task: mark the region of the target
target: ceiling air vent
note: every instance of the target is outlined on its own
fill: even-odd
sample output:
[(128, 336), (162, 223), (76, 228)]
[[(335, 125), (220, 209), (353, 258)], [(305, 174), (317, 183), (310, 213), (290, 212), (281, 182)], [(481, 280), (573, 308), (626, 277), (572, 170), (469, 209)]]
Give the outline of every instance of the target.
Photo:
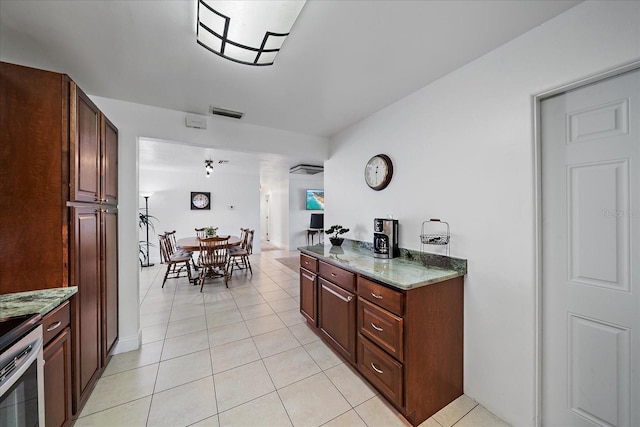
[(291, 168), (289, 172), (293, 174), (302, 174), (311, 175), (323, 172), (323, 166), (308, 165), (304, 164), (300, 164), (295, 166)]
[(228, 117), (236, 119), (241, 119), (244, 115), (244, 113), (236, 111), (210, 106), (211, 114), (216, 115)]

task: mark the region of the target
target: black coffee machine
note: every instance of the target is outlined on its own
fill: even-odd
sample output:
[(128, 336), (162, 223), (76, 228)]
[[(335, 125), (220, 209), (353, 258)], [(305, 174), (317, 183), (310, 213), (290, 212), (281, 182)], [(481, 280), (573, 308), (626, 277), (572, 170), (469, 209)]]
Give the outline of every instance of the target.
[(377, 218), (374, 221), (373, 249), (375, 258), (379, 258), (390, 259), (399, 256), (398, 239), (398, 220)]

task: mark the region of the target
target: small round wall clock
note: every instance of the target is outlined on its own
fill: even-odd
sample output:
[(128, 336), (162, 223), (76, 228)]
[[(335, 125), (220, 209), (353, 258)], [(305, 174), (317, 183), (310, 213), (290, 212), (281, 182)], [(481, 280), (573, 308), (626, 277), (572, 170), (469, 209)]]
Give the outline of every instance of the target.
[(372, 157), (367, 163), (365, 167), (364, 174), (365, 181), (370, 188), (377, 191), (381, 190), (387, 187), (392, 179), (393, 171), (393, 165), (391, 159), (386, 154), (379, 154)]
[(210, 192), (191, 192), (191, 210), (210, 210)]

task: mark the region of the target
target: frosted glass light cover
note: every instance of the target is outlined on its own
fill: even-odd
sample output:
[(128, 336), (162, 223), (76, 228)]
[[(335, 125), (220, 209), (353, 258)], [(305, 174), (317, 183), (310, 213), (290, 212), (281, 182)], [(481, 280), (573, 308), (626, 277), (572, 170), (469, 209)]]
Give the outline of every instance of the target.
[[(234, 61), (254, 65), (271, 65), (306, 1), (307, 0), (247, 0), (243, 1), (213, 0), (199, 0), (198, 9), (198, 43), (214, 53)], [(265, 38), (268, 33), (276, 33)]]

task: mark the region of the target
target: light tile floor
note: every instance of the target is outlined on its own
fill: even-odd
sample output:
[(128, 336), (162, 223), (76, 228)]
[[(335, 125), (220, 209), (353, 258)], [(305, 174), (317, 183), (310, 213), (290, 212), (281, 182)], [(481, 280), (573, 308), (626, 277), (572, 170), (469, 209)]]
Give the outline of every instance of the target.
[[(202, 293), (184, 279), (169, 279), (165, 287), (161, 287), (165, 267), (161, 265), (142, 270), (140, 280), (140, 318), (143, 343), (140, 350), (114, 355), (75, 424), (79, 427), (190, 426), (306, 426), (377, 426), (384, 427), (410, 425), (308, 328), (298, 310), (299, 300), (298, 273), (277, 262), (276, 258), (296, 256), (297, 252), (270, 250), (252, 256), (253, 275), (236, 270), (227, 290), (221, 279), (206, 282)], [(425, 427), (509, 426), (464, 394), (421, 425)]]

